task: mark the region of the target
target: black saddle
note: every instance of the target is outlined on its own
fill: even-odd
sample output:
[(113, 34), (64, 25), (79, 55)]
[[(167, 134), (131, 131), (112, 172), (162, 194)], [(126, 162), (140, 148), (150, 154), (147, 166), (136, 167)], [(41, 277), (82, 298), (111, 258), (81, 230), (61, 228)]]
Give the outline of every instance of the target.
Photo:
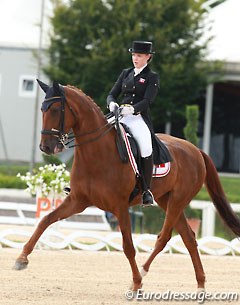
[[(139, 169), (140, 167), (140, 157), (141, 159), (140, 150), (137, 141), (136, 141), (128, 127), (125, 124), (121, 123), (120, 123), (124, 129), (128, 138), (128, 140), (130, 144), (131, 150), (138, 166)], [(116, 142), (120, 157), (123, 162), (126, 163), (128, 162), (129, 156), (127, 151), (126, 144), (122, 136), (121, 129), (120, 131), (120, 126), (117, 126), (117, 133)]]

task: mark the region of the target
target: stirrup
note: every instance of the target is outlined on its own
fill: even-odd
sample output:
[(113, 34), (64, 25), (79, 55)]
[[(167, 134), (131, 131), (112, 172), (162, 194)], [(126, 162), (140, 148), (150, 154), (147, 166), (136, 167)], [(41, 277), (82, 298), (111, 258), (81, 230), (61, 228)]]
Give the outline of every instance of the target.
[(154, 200), (152, 192), (149, 190), (145, 191), (144, 191), (142, 195), (142, 201), (141, 206), (144, 207), (148, 207), (153, 205), (154, 204)]
[(71, 190), (70, 187), (64, 187), (64, 189), (63, 190), (66, 195), (70, 195), (69, 194)]

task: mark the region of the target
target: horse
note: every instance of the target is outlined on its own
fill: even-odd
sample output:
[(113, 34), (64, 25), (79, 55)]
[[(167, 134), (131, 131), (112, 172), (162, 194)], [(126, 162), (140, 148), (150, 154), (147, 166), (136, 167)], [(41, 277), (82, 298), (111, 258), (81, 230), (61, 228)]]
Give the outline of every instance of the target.
[(193, 198), (205, 184), (211, 198), (222, 219), (235, 235), (240, 236), (240, 220), (233, 211), (226, 197), (213, 162), (208, 155), (186, 140), (163, 134), (156, 134), (166, 145), (173, 159), (170, 172), (165, 177), (153, 179), (151, 190), (158, 206), (165, 211), (165, 219), (161, 231), (157, 237), (153, 251), (141, 268), (138, 268), (135, 258), (136, 251), (133, 244), (129, 211), (130, 206), (138, 205), (141, 200), (141, 194), (136, 195), (133, 200), (129, 202), (129, 197), (136, 185), (136, 177), (129, 162), (123, 163), (120, 158), (116, 143), (116, 130), (109, 125), (103, 113), (97, 104), (81, 90), (71, 85), (62, 86), (55, 82), (49, 86), (38, 80), (40, 86), (46, 94), (45, 98), (42, 104), (42, 125), (40, 149), (47, 154), (54, 154), (63, 150), (66, 139), (71, 130), (74, 134), (74, 158), (71, 171), (70, 182), (71, 191), (60, 206), (42, 218), (31, 237), (24, 246), (15, 264), (15, 269), (20, 270), (26, 268), (28, 264), (28, 256), (33, 250), (36, 243), (46, 228), (55, 222), (82, 212), (88, 207), (93, 205), (105, 211), (111, 212), (117, 217), (122, 236), (123, 250), (130, 264), (132, 275), (132, 284), (131, 289), (135, 292), (142, 287), (143, 276), (147, 274), (154, 259), (164, 248), (171, 237), (174, 228), (179, 233), (191, 257), (196, 276), (197, 288), (203, 291), (205, 287), (205, 274), (198, 251), (195, 235), (186, 220), (184, 210)]

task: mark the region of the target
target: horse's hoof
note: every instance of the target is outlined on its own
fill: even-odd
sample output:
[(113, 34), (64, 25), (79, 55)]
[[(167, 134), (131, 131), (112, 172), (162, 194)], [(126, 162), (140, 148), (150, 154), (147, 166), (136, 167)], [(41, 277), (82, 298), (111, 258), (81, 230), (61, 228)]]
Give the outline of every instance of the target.
[(29, 261), (16, 261), (14, 266), (13, 267), (14, 270), (22, 270), (27, 268), (28, 262)]
[(141, 283), (141, 284), (136, 286), (133, 281), (132, 283), (131, 281), (130, 287), (129, 285), (129, 290), (134, 291), (132, 292), (136, 292), (140, 289), (142, 289), (143, 283)]

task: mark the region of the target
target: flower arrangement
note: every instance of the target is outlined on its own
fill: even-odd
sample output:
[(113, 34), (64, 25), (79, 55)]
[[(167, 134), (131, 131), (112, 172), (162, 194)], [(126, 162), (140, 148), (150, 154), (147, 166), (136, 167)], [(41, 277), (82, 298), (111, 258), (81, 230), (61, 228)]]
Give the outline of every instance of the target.
[(64, 164), (57, 165), (53, 164), (48, 164), (41, 167), (40, 166), (38, 170), (34, 170), (33, 174), (27, 172), (25, 176), (18, 173), (17, 176), (18, 177), (27, 184), (27, 190), (32, 196), (39, 195), (43, 197), (47, 197), (51, 194), (55, 195), (56, 194), (60, 195), (64, 194), (64, 187), (69, 184), (70, 178), (70, 173), (66, 169), (66, 165)]

